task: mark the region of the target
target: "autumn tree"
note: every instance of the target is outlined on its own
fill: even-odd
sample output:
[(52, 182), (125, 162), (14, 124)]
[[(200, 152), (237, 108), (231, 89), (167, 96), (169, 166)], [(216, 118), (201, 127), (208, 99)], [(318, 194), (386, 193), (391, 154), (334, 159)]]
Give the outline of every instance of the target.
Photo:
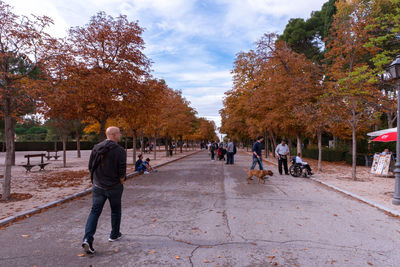
[(338, 2), (337, 7), (338, 11), (334, 18), (328, 44), (328, 50), (326, 57), (329, 62), (329, 68), (327, 74), (329, 82), (329, 90), (326, 95), (325, 99), (329, 106), (331, 113), (331, 119), (333, 123), (343, 123), (352, 131), (352, 178), (356, 181), (357, 132), (366, 124), (370, 124), (375, 117), (376, 119), (378, 105), (381, 95), (377, 87), (368, 82), (368, 69), (371, 58), (378, 50), (374, 47), (368, 47), (364, 46), (369, 42), (370, 35), (366, 27), (371, 23), (371, 18), (369, 12), (369, 5), (364, 1), (359, 0), (355, 1)]
[(105, 128), (107, 120), (117, 115), (120, 108), (121, 98), (126, 94), (134, 93), (136, 88), (135, 83), (139, 83), (148, 73), (150, 62), (143, 53), (144, 43), (141, 36), (143, 29), (139, 26), (137, 22), (129, 22), (126, 16), (122, 15), (116, 18), (107, 15), (103, 12), (100, 12), (91, 18), (88, 24), (83, 27), (70, 28), (68, 41), (76, 58), (85, 68), (81, 75), (81, 105), (86, 107), (85, 112), (88, 118), (97, 121), (100, 126), (100, 135), (101, 139), (105, 138)]
[(17, 116), (22, 114), (23, 109), (33, 102), (30, 93), (33, 84), (32, 80), (40, 74), (39, 63), (46, 59), (47, 53), (47, 46), (50, 42), (51, 38), (45, 31), (48, 26), (52, 24), (52, 20), (46, 16), (29, 18), (24, 16), (19, 16), (13, 13), (11, 7), (0, 0), (0, 98), (5, 124), (6, 148), (6, 155), (4, 177), (2, 199), (8, 199), (11, 191), (11, 169), (14, 150), (14, 122)]

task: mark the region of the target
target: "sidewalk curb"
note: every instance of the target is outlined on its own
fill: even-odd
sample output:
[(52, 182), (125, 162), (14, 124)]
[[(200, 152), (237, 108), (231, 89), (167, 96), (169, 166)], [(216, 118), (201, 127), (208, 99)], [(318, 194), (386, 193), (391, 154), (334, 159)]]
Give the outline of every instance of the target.
[(351, 197), (355, 199), (365, 203), (376, 208), (389, 214), (396, 217), (400, 217), (400, 212), (398, 211), (393, 210), (380, 204), (374, 202), (358, 195), (345, 190), (325, 182), (316, 178), (311, 178), (310, 176), (310, 179), (318, 183), (334, 190)]
[[(345, 190), (338, 187), (325, 182), (317, 178), (310, 177), (309, 179), (315, 182), (341, 193), (353, 198), (361, 202), (365, 203), (382, 211), (392, 216), (396, 217), (400, 217), (400, 211), (396, 211), (389, 208), (380, 204), (374, 202), (358, 195)], [(265, 159), (262, 160), (264, 161), (277, 166), (278, 164), (269, 160)]]
[[(0, 220), (0, 227), (8, 226), (14, 222), (30, 217), (35, 214), (41, 212), (45, 210), (73, 200), (87, 195), (92, 192), (92, 188), (90, 188), (67, 197), (57, 200), (27, 211), (19, 213), (15, 215)], [(201, 152), (203, 150), (196, 150), (195, 152), (188, 154), (178, 158), (155, 165), (154, 168), (158, 168), (163, 166), (177, 161), (187, 157)], [(132, 178), (141, 175), (137, 172), (127, 173), (127, 180)]]

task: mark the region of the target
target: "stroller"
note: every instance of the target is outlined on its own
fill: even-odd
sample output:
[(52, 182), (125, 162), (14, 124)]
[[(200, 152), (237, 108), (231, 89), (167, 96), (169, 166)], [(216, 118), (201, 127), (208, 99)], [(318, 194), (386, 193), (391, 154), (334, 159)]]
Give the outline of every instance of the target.
[(225, 155), (227, 151), (223, 147), (219, 147), (217, 151), (219, 161), (220, 160), (225, 160)]

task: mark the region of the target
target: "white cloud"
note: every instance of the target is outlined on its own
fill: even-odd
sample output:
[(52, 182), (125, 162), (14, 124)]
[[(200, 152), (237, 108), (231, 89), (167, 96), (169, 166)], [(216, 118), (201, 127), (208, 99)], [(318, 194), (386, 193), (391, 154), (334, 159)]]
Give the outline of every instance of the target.
[(124, 13), (131, 21), (139, 20), (139, 25), (145, 28), (143, 36), (146, 46), (145, 53), (153, 62), (154, 75), (158, 78), (163, 78), (172, 88), (182, 90), (183, 96), (187, 98), (200, 115), (214, 120), (220, 126), (219, 111), (222, 107), (224, 92), (232, 88), (232, 78), (230, 73), (236, 53), (251, 49), (255, 41), (267, 32), (282, 32), (289, 18), (297, 17), (308, 18), (312, 10), (319, 10), (326, 0), (305, 0), (301, 1), (283, 0), (168, 0), (56, 0), (4, 0), (14, 7), (17, 13), (30, 14), (45, 14), (55, 19), (55, 25), (52, 29), (57, 36), (63, 36), (66, 30), (72, 26), (82, 26), (88, 22), (91, 17), (101, 10), (114, 17)]

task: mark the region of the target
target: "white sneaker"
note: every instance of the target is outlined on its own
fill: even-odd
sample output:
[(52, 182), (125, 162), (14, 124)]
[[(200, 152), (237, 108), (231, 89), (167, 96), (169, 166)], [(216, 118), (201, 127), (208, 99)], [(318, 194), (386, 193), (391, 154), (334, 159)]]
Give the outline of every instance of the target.
[(149, 172), (147, 171), (145, 171), (144, 174), (149, 174)]

